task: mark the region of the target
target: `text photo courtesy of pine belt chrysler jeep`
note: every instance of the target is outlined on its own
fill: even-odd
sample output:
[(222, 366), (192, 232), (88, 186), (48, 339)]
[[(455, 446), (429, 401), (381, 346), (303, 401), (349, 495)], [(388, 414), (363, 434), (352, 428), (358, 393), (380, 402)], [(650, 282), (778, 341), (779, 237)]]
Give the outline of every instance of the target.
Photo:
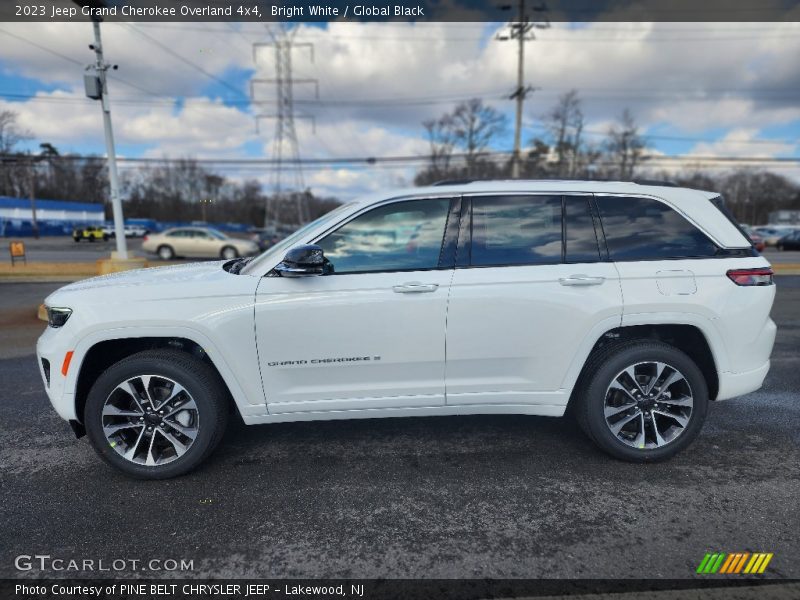
[(758, 390), (768, 372), (776, 328), (769, 315), (775, 294), (772, 271), (714, 193), (654, 184), (584, 181), (493, 181), (452, 183), (373, 196), (337, 208), (256, 257), (131, 271), (85, 280), (65, 286), (46, 298), (50, 324), (37, 343), (38, 362), (50, 402), (80, 437), (85, 432), (101, 458), (131, 476), (160, 479), (188, 472), (212, 453), (234, 411), (248, 424), (379, 417), (496, 414), (562, 416), (569, 410), (585, 433), (611, 457), (640, 462), (663, 460), (686, 448), (699, 433), (711, 400), (723, 400)]

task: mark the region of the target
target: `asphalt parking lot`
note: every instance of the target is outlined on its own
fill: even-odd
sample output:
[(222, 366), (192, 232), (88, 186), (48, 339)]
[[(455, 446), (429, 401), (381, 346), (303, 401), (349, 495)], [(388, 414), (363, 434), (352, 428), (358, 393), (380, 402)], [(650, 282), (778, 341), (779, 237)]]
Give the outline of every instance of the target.
[(85, 439), (75, 440), (67, 424), (52, 411), (37, 374), (32, 344), (44, 325), (29, 312), (13, 312), (26, 304), (33, 307), (58, 284), (0, 283), (0, 398), (0, 577), (42, 577), (39, 571), (20, 572), (13, 567), (16, 555), (37, 553), (70, 559), (192, 559), (195, 570), (179, 575), (195, 577), (690, 578), (706, 552), (773, 552), (766, 578), (800, 578), (800, 330), (800, 277), (778, 277), (778, 294), (773, 316), (779, 327), (771, 371), (763, 389), (745, 397), (712, 405), (704, 430), (690, 449), (666, 464), (634, 465), (615, 461), (598, 452), (569, 419), (505, 416), (397, 419), (285, 424), (248, 427), (234, 421), (217, 453), (199, 470), (175, 481), (143, 482), (127, 479), (98, 461)]

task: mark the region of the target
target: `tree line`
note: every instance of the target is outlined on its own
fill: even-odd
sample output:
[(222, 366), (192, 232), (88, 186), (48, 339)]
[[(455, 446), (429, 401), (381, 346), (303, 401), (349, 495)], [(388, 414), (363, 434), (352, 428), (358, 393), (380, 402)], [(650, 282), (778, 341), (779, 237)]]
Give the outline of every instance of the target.
[[(766, 224), (770, 212), (787, 209), (800, 210), (800, 184), (782, 175), (764, 169), (740, 168), (714, 174), (699, 168), (683, 167), (679, 170), (655, 172), (649, 169), (646, 177), (641, 177), (642, 159), (648, 149), (648, 142), (630, 110), (624, 109), (616, 122), (609, 126), (603, 138), (597, 141), (588, 139), (585, 128), (585, 117), (578, 91), (572, 90), (560, 96), (554, 106), (541, 117), (542, 135), (531, 137), (521, 155), (520, 172), (522, 178), (537, 179), (603, 179), (612, 180), (655, 179), (672, 181), (678, 185), (721, 193), (737, 219), (748, 224)], [(511, 178), (511, 158), (506, 152), (498, 156), (492, 149), (503, 145), (499, 142), (508, 131), (507, 117), (477, 98), (459, 104), (439, 118), (424, 121), (423, 126), (429, 145), (429, 163), (415, 175), (415, 184), (424, 185), (445, 180)]]
[[(302, 202), (304, 217), (313, 219), (339, 205), (336, 198), (316, 196), (307, 190), (277, 196), (268, 193), (257, 179), (236, 180), (216, 173), (190, 158), (153, 164), (122, 172), (121, 188), (126, 217), (176, 221), (236, 222), (260, 226), (267, 222), (294, 224), (301, 220), (297, 205)], [(540, 117), (541, 135), (530, 137), (521, 155), (520, 172), (523, 178), (537, 179), (560, 178), (632, 180), (642, 171), (641, 162), (649, 146), (630, 110), (623, 110), (618, 120), (609, 126), (603, 139), (591, 139), (586, 135), (585, 118), (579, 94), (573, 90), (562, 95), (551, 109)], [(41, 143), (38, 152), (23, 149), (31, 140), (30, 135), (18, 127), (15, 112), (0, 111), (0, 195), (103, 203), (110, 218), (107, 163), (98, 156), (63, 155), (52, 144)], [(503, 146), (508, 124), (505, 115), (477, 98), (459, 104), (439, 117), (421, 123), (429, 145), (428, 157), (413, 179), (418, 186), (444, 180), (510, 178), (511, 156), (492, 150)], [(719, 192), (726, 198), (729, 207), (739, 220), (750, 224), (766, 223), (770, 212), (783, 209), (800, 209), (800, 184), (772, 171), (744, 168), (715, 174), (685, 167), (681, 171), (648, 174), (647, 178), (672, 180), (679, 185)]]

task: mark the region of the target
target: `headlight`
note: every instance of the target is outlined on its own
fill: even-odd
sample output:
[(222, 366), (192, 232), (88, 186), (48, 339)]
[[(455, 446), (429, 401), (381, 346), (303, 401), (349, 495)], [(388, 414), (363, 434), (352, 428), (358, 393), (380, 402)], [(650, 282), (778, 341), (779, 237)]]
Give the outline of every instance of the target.
[(67, 321), (72, 314), (72, 310), (69, 308), (65, 308), (47, 307), (48, 322), (49, 326), (56, 328), (62, 327)]

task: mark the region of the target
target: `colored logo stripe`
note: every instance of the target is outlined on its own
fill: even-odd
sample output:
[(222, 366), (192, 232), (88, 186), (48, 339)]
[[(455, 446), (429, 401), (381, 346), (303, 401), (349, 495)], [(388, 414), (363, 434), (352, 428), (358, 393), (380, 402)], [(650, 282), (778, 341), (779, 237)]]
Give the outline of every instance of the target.
[(697, 574), (738, 574), (742, 573), (747, 574), (760, 574), (765, 572), (767, 566), (773, 557), (773, 553), (754, 553), (742, 552), (740, 553), (706, 553), (696, 571)]
[(750, 561), (744, 569), (744, 573), (749, 574), (757, 574), (764, 573), (767, 566), (773, 557), (773, 553), (758, 553), (753, 555)]

